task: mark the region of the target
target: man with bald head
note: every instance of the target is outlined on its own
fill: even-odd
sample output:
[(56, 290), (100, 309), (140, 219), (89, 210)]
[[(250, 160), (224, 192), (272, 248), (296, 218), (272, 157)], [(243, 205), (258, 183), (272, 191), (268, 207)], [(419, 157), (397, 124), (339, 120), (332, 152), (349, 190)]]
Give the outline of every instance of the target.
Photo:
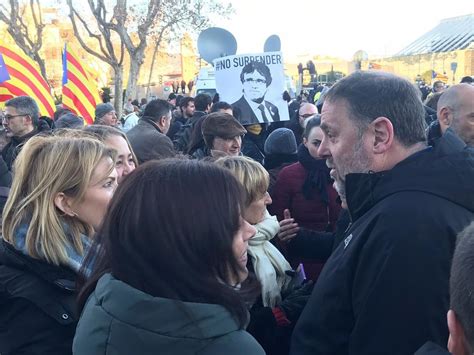
[(304, 130), (305, 122), (308, 118), (313, 116), (318, 113), (317, 107), (313, 104), (305, 102), (302, 102), (297, 112), (295, 112), (297, 116), (296, 119), (292, 119), (286, 124), (286, 128), (288, 128), (292, 130), (295, 136), (297, 144), (298, 145), (302, 143), (302, 137)]
[(449, 127), (469, 146), (474, 146), (474, 86), (467, 84), (458, 84), (451, 87), (443, 92), (437, 104), (437, 114), (439, 126), (438, 134), (444, 134)]
[(306, 119), (313, 116), (318, 113), (317, 107), (313, 104), (305, 102), (306, 103), (302, 103), (298, 112), (298, 117), (299, 123), (304, 130)]

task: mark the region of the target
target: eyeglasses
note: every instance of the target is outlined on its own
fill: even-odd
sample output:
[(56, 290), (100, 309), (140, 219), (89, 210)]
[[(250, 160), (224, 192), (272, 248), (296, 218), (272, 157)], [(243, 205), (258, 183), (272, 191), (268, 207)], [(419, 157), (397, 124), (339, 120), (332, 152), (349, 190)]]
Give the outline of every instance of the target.
[(17, 115), (5, 115), (4, 114), (3, 119), (9, 121), (14, 118), (22, 116), (29, 116), (26, 114), (19, 114)]
[(299, 117), (302, 118), (306, 119), (307, 118), (311, 117), (315, 115), (314, 113), (309, 113), (307, 114), (302, 114), (304, 115), (299, 114)]
[(260, 84), (266, 84), (266, 80), (260, 79), (253, 79), (249, 78), (244, 80), (245, 83), (254, 83), (262, 85)]

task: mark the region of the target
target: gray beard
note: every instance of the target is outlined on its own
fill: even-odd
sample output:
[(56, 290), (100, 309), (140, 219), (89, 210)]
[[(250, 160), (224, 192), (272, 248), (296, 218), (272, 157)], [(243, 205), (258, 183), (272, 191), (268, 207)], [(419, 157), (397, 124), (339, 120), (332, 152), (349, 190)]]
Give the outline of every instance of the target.
[(343, 174), (337, 173), (337, 179), (335, 179), (335, 188), (339, 195), (341, 199), (347, 202), (346, 197), (346, 175), (353, 173), (367, 173), (371, 170), (370, 167), (372, 163), (372, 159), (368, 155), (362, 148), (362, 140), (360, 140), (358, 144), (354, 148), (353, 156), (345, 158), (346, 162), (345, 167)]

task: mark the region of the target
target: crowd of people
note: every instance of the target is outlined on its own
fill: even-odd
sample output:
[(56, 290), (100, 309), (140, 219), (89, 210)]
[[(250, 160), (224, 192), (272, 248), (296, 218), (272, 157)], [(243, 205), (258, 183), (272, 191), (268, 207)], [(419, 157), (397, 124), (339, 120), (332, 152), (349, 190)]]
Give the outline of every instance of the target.
[[(0, 354), (255, 354), (282, 355), (329, 354), (473, 354), (474, 345), (474, 86), (468, 82), (436, 89), (425, 97), (419, 87), (400, 77), (379, 71), (359, 71), (310, 94), (288, 99), (289, 121), (240, 124), (251, 120), (241, 108), (203, 94), (137, 101), (129, 99), (119, 120), (113, 104), (103, 102), (96, 107), (94, 124), (86, 126), (81, 118), (59, 106), (54, 118), (40, 117), (38, 106), (31, 97), (20, 96), (7, 101), (1, 114), (3, 126), (0, 162), (0, 206), (2, 213), (2, 237), (0, 241)], [(258, 65), (249, 67), (249, 75), (257, 74)]]

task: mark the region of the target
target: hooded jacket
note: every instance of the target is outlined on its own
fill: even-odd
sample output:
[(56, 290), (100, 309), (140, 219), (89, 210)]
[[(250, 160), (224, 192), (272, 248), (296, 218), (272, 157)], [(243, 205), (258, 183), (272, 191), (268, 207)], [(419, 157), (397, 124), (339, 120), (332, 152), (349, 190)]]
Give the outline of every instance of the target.
[(73, 346), (73, 353), (80, 355), (107, 354), (111, 355), (124, 354), (160, 354), (181, 355), (194, 354), (198, 355), (219, 354), (231, 355), (236, 354), (263, 355), (264, 351), (252, 336), (244, 330), (241, 330), (232, 316), (222, 305), (183, 302), (152, 296), (132, 287), (106, 273), (99, 281), (95, 290), (87, 302), (79, 322)]
[(445, 346), (448, 336), (446, 317), (449, 305), (449, 282), (450, 266), (457, 234), (474, 219), (474, 151), (467, 146), (449, 129), (434, 145), (399, 162), (392, 170), (368, 174), (349, 174), (346, 178), (347, 203), (352, 222), (342, 241), (329, 258), (320, 276), (309, 301), (293, 333), (291, 354), (412, 354), (428, 340)]

